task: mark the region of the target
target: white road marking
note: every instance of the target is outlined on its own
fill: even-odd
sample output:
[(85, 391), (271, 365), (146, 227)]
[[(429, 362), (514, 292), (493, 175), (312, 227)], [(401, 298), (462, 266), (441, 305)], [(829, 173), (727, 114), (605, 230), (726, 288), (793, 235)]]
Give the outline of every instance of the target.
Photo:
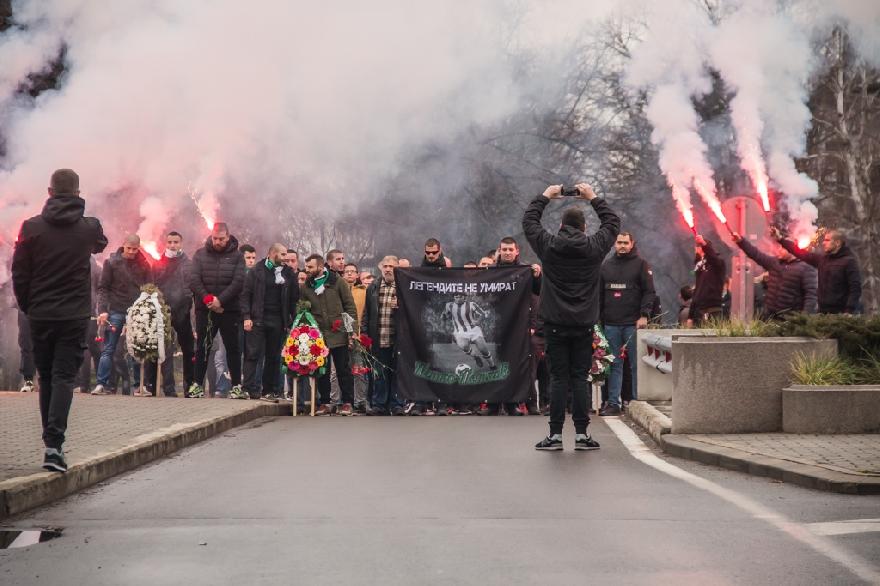
[(830, 558), (846, 568), (868, 583), (880, 585), (880, 571), (862, 558), (852, 554), (839, 547), (831, 541), (809, 530), (806, 525), (798, 524), (745, 496), (681, 469), (657, 457), (626, 424), (618, 418), (603, 418), (606, 423), (635, 458), (652, 467), (673, 477), (680, 479), (723, 499), (751, 514), (754, 518), (764, 520), (817, 552)]
[(858, 519), (833, 522), (828, 522), (814, 523), (806, 525), (808, 529), (817, 535), (828, 536), (870, 532), (880, 532), (880, 519)]

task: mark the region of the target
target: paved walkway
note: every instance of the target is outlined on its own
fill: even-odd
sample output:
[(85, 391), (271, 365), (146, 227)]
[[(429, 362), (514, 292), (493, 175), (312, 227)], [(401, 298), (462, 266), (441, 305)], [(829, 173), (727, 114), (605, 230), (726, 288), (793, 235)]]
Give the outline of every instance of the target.
[(862, 435), (827, 435), (823, 436), (776, 433), (758, 434), (712, 435), (685, 435), (689, 439), (717, 446), (730, 448), (753, 454), (824, 468), (832, 471), (880, 477), (880, 434)]
[[(68, 494), (108, 477), (260, 416), (290, 414), (290, 405), (223, 399), (194, 399), (76, 394), (71, 409), (67, 437), (64, 447), (70, 469), (63, 485), (51, 490)], [(45, 472), (42, 468), (43, 446), (37, 393), (0, 392), (0, 498), (5, 500), (6, 514), (30, 501), (48, 502), (47, 482), (60, 482), (58, 474)], [(27, 496), (28, 501), (12, 505), (13, 491), (24, 494), (25, 489), (45, 496)], [(0, 509), (0, 519), (5, 515)]]

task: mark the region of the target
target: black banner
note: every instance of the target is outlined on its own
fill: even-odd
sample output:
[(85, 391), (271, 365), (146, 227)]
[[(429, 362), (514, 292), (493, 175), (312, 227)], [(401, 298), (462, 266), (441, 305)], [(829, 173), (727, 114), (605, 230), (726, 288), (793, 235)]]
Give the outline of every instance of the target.
[(467, 403), (524, 401), (535, 379), (531, 371), (530, 348), (530, 307), (532, 300), (532, 272), (529, 266), (473, 269), (428, 267), (395, 269), (398, 306), (398, 392), (407, 399), (415, 401), (442, 401), (450, 403)]

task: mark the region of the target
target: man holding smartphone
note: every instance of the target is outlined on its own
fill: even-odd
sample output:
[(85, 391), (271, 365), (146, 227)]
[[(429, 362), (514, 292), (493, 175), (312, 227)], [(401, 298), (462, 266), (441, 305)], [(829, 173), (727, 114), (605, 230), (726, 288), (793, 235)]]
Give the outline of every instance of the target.
[(586, 432), (589, 421), (589, 384), (587, 380), (592, 360), (594, 326), (599, 321), (599, 279), (602, 262), (612, 246), (620, 230), (620, 220), (605, 201), (597, 196), (589, 185), (579, 184), (574, 198), (588, 201), (602, 224), (595, 234), (587, 236), (585, 214), (576, 204), (564, 210), (558, 232), (555, 236), (542, 227), (541, 218), (550, 200), (563, 198), (561, 185), (550, 186), (531, 202), (524, 215), (522, 225), (526, 238), (542, 263), (543, 273), (538, 317), (544, 321), (545, 353), (550, 375), (550, 434), (535, 446), (537, 450), (563, 450), (562, 435), (569, 382), (573, 391), (572, 417), (576, 433), (575, 450), (594, 450), (600, 447)]

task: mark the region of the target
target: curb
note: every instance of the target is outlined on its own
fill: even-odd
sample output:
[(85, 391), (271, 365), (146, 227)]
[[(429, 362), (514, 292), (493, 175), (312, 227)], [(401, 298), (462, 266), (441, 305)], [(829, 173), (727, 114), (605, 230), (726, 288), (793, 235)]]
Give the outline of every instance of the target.
[(275, 404), (263, 403), (241, 412), (187, 425), (179, 424), (149, 434), (142, 443), (99, 456), (89, 461), (70, 466), (66, 473), (44, 472), (0, 482), (0, 520), (35, 507), (47, 504), (134, 468), (258, 418), (270, 416), (288, 416), (292, 414), (292, 405), (284, 403)]
[(662, 435), (660, 444), (664, 452), (671, 455), (730, 470), (775, 479), (813, 489), (830, 492), (861, 495), (871, 495), (880, 494), (880, 477), (851, 474), (829, 470), (824, 468), (750, 453), (726, 447), (717, 446), (689, 439), (685, 435)]
[(662, 436), (670, 433), (671, 429), (671, 420), (646, 401), (632, 400), (628, 405), (626, 411), (627, 416), (649, 433), (656, 442), (660, 445)]

